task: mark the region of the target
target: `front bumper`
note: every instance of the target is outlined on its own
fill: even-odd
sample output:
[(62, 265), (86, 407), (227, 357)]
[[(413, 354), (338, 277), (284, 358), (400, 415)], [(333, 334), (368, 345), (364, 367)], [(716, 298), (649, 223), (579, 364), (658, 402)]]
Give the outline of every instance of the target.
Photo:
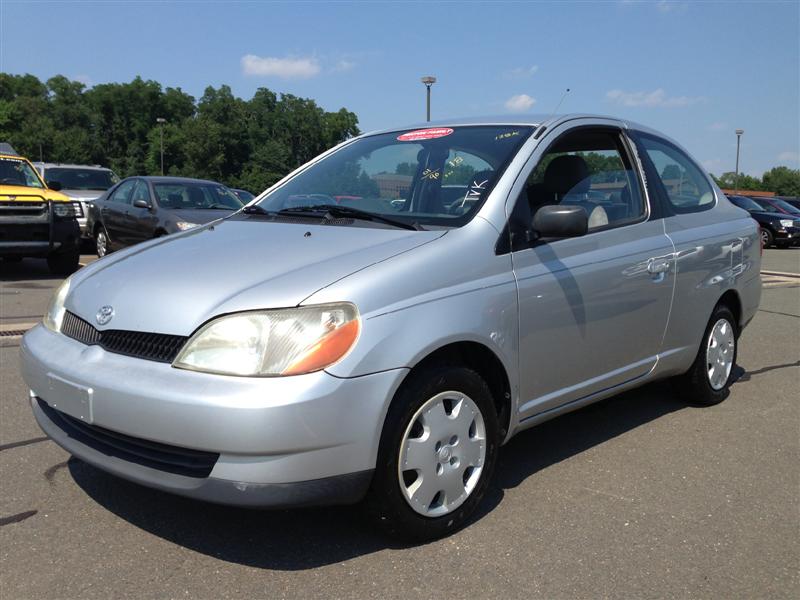
[(777, 229), (773, 235), (774, 242), (789, 245), (800, 245), (800, 228), (794, 227), (789, 227)]
[[(382, 424), (388, 404), (407, 370), (401, 369), (345, 380), (320, 372), (296, 377), (269, 378), (224, 377), (176, 369), (169, 365), (113, 354), (95, 346), (87, 346), (39, 326), (26, 333), (21, 345), (22, 375), (31, 390), (33, 414), (46, 434), (72, 454), (104, 470), (143, 485), (204, 500), (246, 506), (285, 506), (355, 502), (366, 492), (375, 463)], [(62, 411), (86, 426), (118, 434), (147, 447), (148, 443), (184, 450), (218, 454), (207, 476), (189, 476), (159, 468), (84, 438), (57, 411)], [(67, 397), (81, 395), (78, 403)]]

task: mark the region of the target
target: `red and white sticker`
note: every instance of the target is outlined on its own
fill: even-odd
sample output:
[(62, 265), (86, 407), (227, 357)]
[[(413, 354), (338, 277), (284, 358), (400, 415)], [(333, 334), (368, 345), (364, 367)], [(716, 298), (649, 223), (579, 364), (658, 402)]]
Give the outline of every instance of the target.
[(405, 133), (397, 137), (397, 141), (414, 141), (434, 139), (450, 135), (455, 131), (451, 128), (431, 128), (418, 130)]

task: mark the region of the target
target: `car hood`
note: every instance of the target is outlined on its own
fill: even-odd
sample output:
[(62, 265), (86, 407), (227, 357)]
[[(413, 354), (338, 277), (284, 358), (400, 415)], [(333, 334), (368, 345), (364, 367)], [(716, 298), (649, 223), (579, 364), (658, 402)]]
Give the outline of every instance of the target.
[(218, 219), (225, 218), (237, 210), (235, 209), (226, 210), (218, 209), (162, 209), (163, 220), (171, 225), (180, 221), (199, 224), (205, 224)]
[(88, 201), (95, 200), (103, 196), (107, 192), (104, 190), (80, 190), (64, 189), (62, 188), (61, 192), (73, 200)]
[(69, 199), (65, 194), (48, 189), (14, 185), (0, 184), (0, 199), (4, 200), (29, 201), (36, 201), (41, 202), (42, 200), (63, 201), (68, 201)]
[[(101, 329), (118, 329), (188, 335), (207, 320), (217, 315), (246, 310), (296, 306), (315, 292), (354, 272), (441, 237), (445, 231), (412, 231), (371, 227), (287, 223), (235, 219), (213, 224), (151, 241), (111, 255), (86, 267), (74, 275), (66, 303), (67, 309)], [(104, 327), (97, 326), (95, 317), (101, 306), (113, 306), (114, 316)]]

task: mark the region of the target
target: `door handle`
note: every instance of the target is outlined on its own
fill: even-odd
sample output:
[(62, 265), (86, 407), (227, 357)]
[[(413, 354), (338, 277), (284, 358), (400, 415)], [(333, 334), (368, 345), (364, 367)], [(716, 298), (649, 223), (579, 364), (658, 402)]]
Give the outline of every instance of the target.
[(647, 270), (652, 276), (652, 280), (657, 283), (661, 282), (665, 279), (666, 275), (670, 268), (670, 262), (668, 258), (658, 257), (660, 258), (649, 258), (647, 266)]

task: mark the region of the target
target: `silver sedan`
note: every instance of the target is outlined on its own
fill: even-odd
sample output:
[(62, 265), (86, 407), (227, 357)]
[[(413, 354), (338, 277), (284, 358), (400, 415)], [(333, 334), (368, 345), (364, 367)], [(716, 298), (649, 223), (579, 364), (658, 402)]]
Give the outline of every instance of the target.
[(739, 334), (756, 312), (761, 295), (759, 227), (744, 211), (730, 204), (708, 175), (678, 144), (645, 127), (618, 119), (577, 115), (526, 120), (478, 120), (372, 133), (349, 140), (295, 171), (229, 218), (115, 253), (84, 268), (61, 285), (42, 324), (27, 332), (22, 345), (22, 369), (36, 421), (53, 440), (87, 463), (140, 484), (209, 501), (246, 506), (290, 506), (364, 502), (378, 523), (393, 534), (418, 541), (445, 535), (468, 523), (491, 483), (499, 446), (524, 429), (614, 394), (658, 379), (673, 378), (684, 401), (708, 406), (724, 400), (731, 384)]

